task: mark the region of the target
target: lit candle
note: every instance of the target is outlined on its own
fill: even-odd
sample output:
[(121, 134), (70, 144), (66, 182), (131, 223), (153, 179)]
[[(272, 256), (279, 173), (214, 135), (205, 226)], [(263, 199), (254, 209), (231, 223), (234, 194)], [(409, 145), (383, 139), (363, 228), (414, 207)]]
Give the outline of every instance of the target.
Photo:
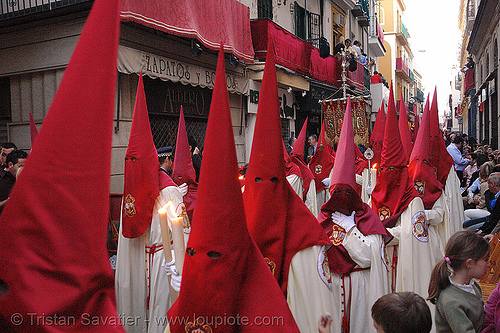
[(167, 215), (167, 211), (165, 207), (163, 207), (158, 210), (158, 212), (160, 220), (161, 234), (163, 243), (163, 245), (165, 260), (168, 264), (172, 259), (171, 251), (170, 234), (170, 230), (168, 224)]
[(170, 218), (172, 229), (172, 236), (175, 256), (176, 266), (182, 276), (182, 271), (184, 260), (184, 256), (185, 248), (184, 239), (183, 224), (184, 220), (183, 215), (179, 217), (174, 217)]

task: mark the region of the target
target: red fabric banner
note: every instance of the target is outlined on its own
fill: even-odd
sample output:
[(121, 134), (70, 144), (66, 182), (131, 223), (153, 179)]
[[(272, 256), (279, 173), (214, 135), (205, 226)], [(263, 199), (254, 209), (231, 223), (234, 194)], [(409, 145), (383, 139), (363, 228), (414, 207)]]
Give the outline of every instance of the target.
[(235, 0), (207, 0), (201, 1), (195, 0), (159, 1), (121, 0), (121, 21), (131, 21), (166, 33), (189, 38), (196, 38), (206, 47), (212, 50), (218, 50), (220, 43), (223, 43), (224, 51), (232, 53), (238, 58), (253, 62), (254, 58), (254, 51), (252, 46), (249, 8)]
[(473, 88), (474, 86), (474, 69), (470, 68), (469, 68), (465, 71), (464, 86), (464, 94), (469, 88)]
[(359, 62), (358, 61), (357, 68), (354, 72), (347, 70), (347, 82), (348, 84), (352, 84), (356, 86), (356, 88), (363, 90), (365, 89), (364, 84), (364, 66)]
[[(326, 138), (328, 143), (332, 146), (337, 143), (340, 137), (344, 115), (346, 108), (346, 103), (337, 103), (332, 102), (323, 104), (323, 111), (326, 128)], [(351, 101), (354, 132), (354, 140), (356, 145), (367, 145), (369, 137), (368, 132), (368, 122), (366, 110), (366, 103), (363, 101)]]
[(255, 51), (255, 57), (260, 60), (264, 61), (266, 57), (267, 51), (268, 41), (271, 40), (274, 46), (276, 63), (297, 72), (308, 75), (310, 68), (312, 43), (303, 41), (294, 35), (271, 21), (264, 19), (262, 20), (252, 20), (251, 25), (253, 46)]
[[(313, 47), (311, 42), (304, 41), (271, 21), (266, 19), (251, 20), (253, 46), (255, 50), (255, 57), (264, 62), (267, 52), (268, 41), (272, 40), (275, 50), (275, 56), (277, 64), (305, 75), (310, 76), (320, 81), (339, 86), (340, 84), (341, 64), (336, 57), (330, 56), (324, 59), (320, 57), (319, 50)], [(363, 86), (363, 73), (361, 67), (361, 83)], [(359, 64), (358, 68), (363, 66)]]

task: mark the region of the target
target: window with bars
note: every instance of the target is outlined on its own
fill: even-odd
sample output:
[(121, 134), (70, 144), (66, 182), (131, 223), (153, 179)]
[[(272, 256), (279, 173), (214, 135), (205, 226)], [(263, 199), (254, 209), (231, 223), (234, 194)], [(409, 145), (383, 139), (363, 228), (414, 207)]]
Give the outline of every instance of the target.
[(258, 10), (258, 18), (261, 19), (268, 19), (273, 20), (273, 13), (272, 0), (258, 0), (257, 4)]
[[(308, 39), (316, 39), (321, 37), (321, 15), (317, 14), (307, 11), (307, 35), (306, 37), (305, 21), (305, 17), (306, 13), (305, 9), (296, 2), (294, 3), (295, 23), (295, 34), (296, 36), (305, 40)], [(312, 42), (315, 47), (319, 47), (319, 40), (316, 40)]]

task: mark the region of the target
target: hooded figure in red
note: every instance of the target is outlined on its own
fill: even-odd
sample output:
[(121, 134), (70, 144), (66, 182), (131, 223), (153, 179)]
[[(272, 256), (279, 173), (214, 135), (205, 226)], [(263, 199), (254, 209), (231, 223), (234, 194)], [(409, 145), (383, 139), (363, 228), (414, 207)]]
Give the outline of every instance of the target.
[(106, 248), (106, 239), (109, 211), (109, 189), (116, 79), (116, 67), (119, 33), (119, 2), (111, 0), (96, 0), (90, 13), (30, 155), (13, 189), (0, 219), (0, 332), (124, 332), (117, 314), (113, 276)]
[(261, 90), (251, 154), (246, 175), (246, 182), (244, 194), (244, 199), (249, 231), (268, 263), (270, 268), (285, 294), (286, 294), (290, 264), (292, 258), (297, 252), (315, 245), (325, 245), (329, 243), (326, 235), (317, 221), (298, 196), (294, 192), (286, 179), (281, 132), (277, 82), (273, 45), (269, 44)]
[(433, 147), (430, 151), (430, 162), (436, 171), (437, 178), (443, 186), (445, 185), (451, 168), (454, 164), (452, 157), (448, 152), (443, 137), (442, 132), (439, 127), (437, 99), (437, 90), (435, 90), (430, 110), (430, 147)]
[(122, 219), (122, 235), (128, 238), (135, 238), (143, 235), (149, 227), (151, 223), (155, 201), (159, 194), (159, 164), (156, 150), (153, 144), (153, 140), (150, 127), (142, 76), (142, 71), (139, 78), (133, 118), (128, 146), (125, 158), (124, 183), (124, 199)]
[(370, 138), (370, 146), (373, 151), (374, 155), (373, 159), (371, 160), (372, 168), (375, 164), (377, 168), (380, 166), (382, 149), (384, 134), (386, 118), (384, 104), (383, 102), (377, 114), (375, 123)]
[[(243, 202), (238, 179), (238, 171), (233, 130), (230, 116), (229, 101), (226, 85), (224, 65), (224, 52), (221, 45), (205, 141), (203, 166), (201, 170), (196, 209), (194, 213), (193, 226), (187, 249), (180, 292), (177, 300), (168, 312), (171, 333), (202, 332), (299, 332), (285, 299), (265, 260), (247, 231)], [(272, 318), (281, 318), (270, 325), (253, 325), (259, 323), (259, 318)], [(221, 183), (218, 178), (221, 173), (225, 175), (225, 181)]]
[(306, 119), (295, 144), (290, 154), (290, 158), (293, 163), (300, 169), (301, 177), (303, 181), (303, 193), (302, 198), (305, 200), (307, 194), (311, 183), (314, 179), (314, 176), (311, 171), (308, 167), (304, 162), (304, 150), (306, 135), (307, 123), (307, 119)]
[(412, 145), (412, 138), (409, 126), (408, 125), (408, 120), (406, 107), (403, 101), (402, 92), (401, 95), (401, 102), (399, 105), (399, 132), (401, 137), (401, 141), (407, 158), (407, 163), (409, 160), (413, 146)]
[(325, 189), (325, 185), (321, 182), (325, 179), (329, 177), (335, 161), (335, 154), (333, 150), (326, 141), (324, 133), (325, 131), (325, 126), (324, 122), (323, 122), (319, 140), (318, 144), (318, 148), (316, 152), (309, 162), (309, 168), (313, 174), (315, 178), (316, 191), (319, 192)]
[[(355, 148), (350, 97), (349, 97), (344, 118), (336, 156), (336, 162), (333, 168), (330, 189), (331, 198), (323, 205), (318, 219), (324, 229), (327, 233), (333, 246), (327, 251), (329, 268), (332, 275), (332, 292), (334, 297), (338, 297), (340, 315), (342, 319), (342, 330), (349, 332), (367, 332), (372, 329), (370, 309), (373, 303), (388, 291), (387, 273), (381, 251), (383, 244), (383, 236), (389, 235), (374, 211), (364, 202), (356, 191), (355, 172)], [(350, 302), (352, 298), (363, 301)]]
[(190, 151), (183, 110), (182, 105), (181, 108), (175, 150), (175, 157), (173, 165), (173, 170), (172, 177), (175, 183), (180, 186), (185, 183), (187, 184), (188, 188), (187, 194), (182, 197), (186, 208), (189, 219), (192, 220), (196, 201), (198, 185), (196, 181), (196, 173), (193, 164)]
[(372, 207), (386, 227), (394, 227), (400, 215), (408, 206), (413, 199), (418, 195), (409, 178), (407, 165), (408, 159), (405, 153), (398, 128), (397, 117), (395, 109), (393, 93), (391, 85), (385, 130), (381, 160), (377, 182), (372, 194)]
[(29, 115), (30, 117), (30, 128), (31, 144), (32, 148), (33, 146), (33, 145), (37, 135), (38, 135), (38, 130), (35, 123), (32, 115), (30, 111)]
[(429, 97), (426, 102), (422, 119), (411, 156), (409, 167), (409, 176), (415, 188), (422, 199), (425, 209), (432, 209), (434, 203), (438, 200), (442, 193), (443, 186), (436, 177), (435, 170), (430, 163), (430, 124)]

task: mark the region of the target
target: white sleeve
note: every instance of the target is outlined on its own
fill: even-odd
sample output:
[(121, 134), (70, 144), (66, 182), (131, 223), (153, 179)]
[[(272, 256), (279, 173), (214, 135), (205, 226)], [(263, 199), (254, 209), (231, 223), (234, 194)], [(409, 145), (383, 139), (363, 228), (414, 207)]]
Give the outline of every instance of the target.
[(357, 227), (353, 227), (346, 235), (343, 241), (343, 245), (349, 253), (350, 257), (362, 268), (367, 268), (371, 266), (371, 262), (372, 254), (371, 247), (374, 242), (373, 235), (366, 236), (361, 233)]

